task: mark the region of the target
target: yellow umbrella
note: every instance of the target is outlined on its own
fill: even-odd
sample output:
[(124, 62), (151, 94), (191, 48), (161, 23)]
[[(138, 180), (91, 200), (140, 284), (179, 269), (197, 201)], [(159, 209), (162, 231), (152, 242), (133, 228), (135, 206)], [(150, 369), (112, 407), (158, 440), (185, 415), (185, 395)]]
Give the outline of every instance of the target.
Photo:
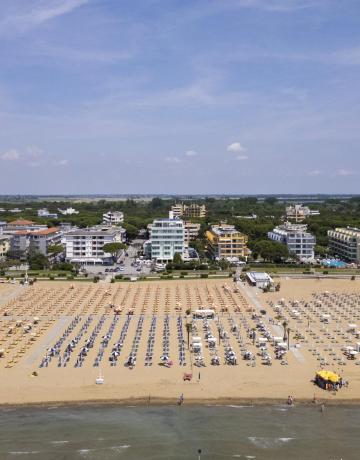
[(338, 383), (340, 379), (340, 376), (339, 376), (335, 373), (331, 371), (323, 370), (317, 372), (317, 376), (318, 376), (324, 380), (329, 381), (333, 383)]

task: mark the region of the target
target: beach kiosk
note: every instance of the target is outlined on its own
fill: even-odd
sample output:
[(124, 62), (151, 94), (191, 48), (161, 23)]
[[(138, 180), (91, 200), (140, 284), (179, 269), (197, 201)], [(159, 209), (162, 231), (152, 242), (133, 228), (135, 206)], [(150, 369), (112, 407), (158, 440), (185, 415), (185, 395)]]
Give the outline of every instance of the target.
[(316, 373), (315, 378), (315, 383), (321, 388), (325, 390), (329, 390), (330, 391), (336, 389), (342, 379), (339, 375), (331, 371), (325, 370), (321, 370)]

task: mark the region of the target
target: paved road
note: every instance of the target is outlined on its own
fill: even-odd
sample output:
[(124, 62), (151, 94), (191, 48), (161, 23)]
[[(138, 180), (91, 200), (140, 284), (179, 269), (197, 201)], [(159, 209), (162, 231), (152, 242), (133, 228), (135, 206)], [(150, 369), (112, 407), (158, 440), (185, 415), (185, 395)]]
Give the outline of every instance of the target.
[[(126, 251), (128, 255), (126, 258), (124, 250), (117, 259), (117, 263), (111, 266), (100, 266), (102, 265), (90, 266), (90, 265), (86, 267), (87, 272), (93, 274), (97, 275), (100, 273), (105, 276), (104, 282), (110, 282), (113, 277), (118, 274), (122, 274), (124, 276), (132, 276), (149, 275), (151, 268), (142, 264), (141, 268), (138, 272), (137, 268), (131, 265), (135, 260), (138, 254), (138, 250), (133, 246), (130, 245)], [(120, 262), (122, 262), (125, 269), (123, 271), (113, 272), (105, 272), (106, 269), (111, 268), (113, 269), (120, 266)]]

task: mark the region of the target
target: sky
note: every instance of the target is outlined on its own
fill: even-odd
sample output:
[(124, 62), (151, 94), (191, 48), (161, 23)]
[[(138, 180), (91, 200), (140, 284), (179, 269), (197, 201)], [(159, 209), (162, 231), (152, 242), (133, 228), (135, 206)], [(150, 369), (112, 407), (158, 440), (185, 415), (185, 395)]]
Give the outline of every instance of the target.
[(360, 0), (0, 0), (0, 194), (21, 194), (134, 193), (163, 194), (360, 193)]

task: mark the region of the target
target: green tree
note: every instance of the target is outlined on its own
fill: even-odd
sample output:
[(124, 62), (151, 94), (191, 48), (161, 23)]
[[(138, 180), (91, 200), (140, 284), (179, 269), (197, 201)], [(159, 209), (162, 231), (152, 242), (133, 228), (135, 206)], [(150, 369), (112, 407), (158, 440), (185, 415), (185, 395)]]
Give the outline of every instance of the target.
[(29, 255), (28, 258), (29, 268), (33, 270), (41, 270), (45, 269), (49, 267), (49, 262), (46, 256), (41, 253), (37, 252)]
[(192, 323), (186, 323), (186, 324), (187, 338), (188, 349), (189, 349), (190, 341), (190, 334), (192, 331)]
[(49, 246), (47, 251), (49, 255), (50, 254), (57, 255), (62, 253), (63, 251), (64, 253), (64, 248), (61, 244), (57, 244), (55, 245), (51, 245)]
[(178, 264), (182, 264), (182, 260), (181, 255), (180, 253), (175, 253), (173, 258), (173, 262), (175, 265)]
[(127, 246), (123, 243), (118, 242), (114, 242), (112, 243), (108, 243), (103, 246), (102, 249), (105, 253), (109, 253), (111, 254), (113, 258), (117, 255), (120, 250), (125, 250)]
[(258, 254), (265, 260), (271, 262), (281, 262), (285, 260), (285, 259), (289, 257), (289, 253), (288, 249), (286, 245), (278, 242), (267, 240), (260, 240), (254, 244), (253, 249), (253, 255), (254, 259)]

